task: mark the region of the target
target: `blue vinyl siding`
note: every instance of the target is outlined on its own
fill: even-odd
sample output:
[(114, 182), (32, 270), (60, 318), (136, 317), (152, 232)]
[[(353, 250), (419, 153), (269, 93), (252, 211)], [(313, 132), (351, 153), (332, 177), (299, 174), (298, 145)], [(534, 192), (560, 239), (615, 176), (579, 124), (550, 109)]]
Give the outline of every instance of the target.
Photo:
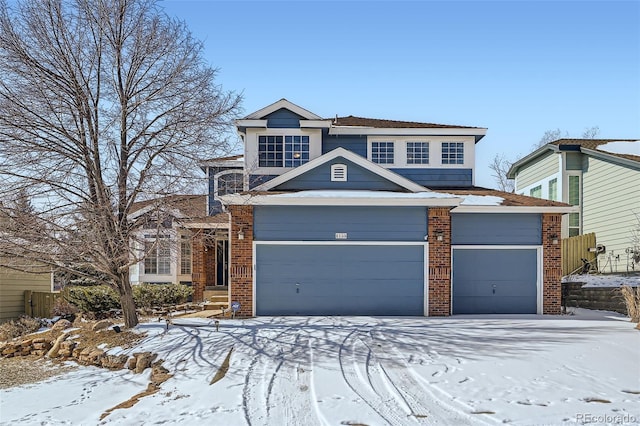
[(383, 315), (422, 316), (424, 312), (424, 246), (312, 245), (260, 245), (256, 245), (256, 315)]
[(459, 169), (453, 168), (449, 169), (427, 168), (393, 168), (392, 171), (421, 185), (428, 187), (467, 187), (472, 186), (472, 169)]
[(282, 108), (264, 117), (264, 119), (267, 119), (267, 126), (270, 128), (300, 128), (299, 120), (304, 118), (284, 108)]
[(249, 178), (249, 189), (252, 189), (280, 175), (250, 175)]
[[(335, 159), (319, 166), (274, 188), (274, 190), (316, 190), (320, 189), (369, 190), (406, 191), (404, 188), (342, 157), (338, 157)], [(331, 166), (334, 164), (345, 164), (347, 167), (347, 174), (348, 178), (346, 182), (331, 182)]]
[(542, 233), (542, 220), (540, 214), (492, 214), (459, 213), (451, 215), (452, 225), (452, 244), (457, 245), (541, 245)]
[(427, 233), (427, 212), (425, 207), (383, 207), (337, 206), (255, 206), (254, 211), (254, 225), (255, 241), (335, 241), (335, 233), (347, 233), (347, 239), (354, 241), (419, 241), (424, 242), (424, 238)]
[(367, 159), (367, 136), (349, 135), (328, 135), (328, 130), (323, 130), (322, 153), (323, 154), (327, 153), (339, 147), (349, 150)]
[(453, 249), (453, 256), (452, 313), (457, 314), (537, 314), (537, 251), (533, 249), (520, 249), (516, 250), (498, 249)]

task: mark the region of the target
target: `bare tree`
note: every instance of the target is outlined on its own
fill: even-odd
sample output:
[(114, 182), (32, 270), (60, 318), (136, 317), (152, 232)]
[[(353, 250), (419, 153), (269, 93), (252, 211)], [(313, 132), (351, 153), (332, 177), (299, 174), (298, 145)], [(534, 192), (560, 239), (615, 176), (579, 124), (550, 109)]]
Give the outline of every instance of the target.
[(0, 0), (0, 199), (9, 200), (26, 191), (33, 201), (33, 210), (27, 216), (37, 216), (36, 231), (21, 219), (16, 208), (11, 222), (20, 225), (18, 232), (0, 234), (0, 258), (33, 260), (43, 264), (70, 269), (83, 264), (104, 275), (119, 292), (126, 326), (131, 327), (138, 323), (129, 280), (129, 267), (141, 257), (130, 245), (137, 224), (128, 219), (133, 203), (141, 199), (174, 193), (198, 173), (197, 160), (217, 156), (224, 152), (223, 136), (239, 108), (240, 96), (223, 90), (215, 82), (216, 70), (204, 62), (202, 44), (193, 39), (185, 24), (169, 17), (160, 10), (156, 0), (26, 0), (17, 2), (12, 8)]
[(515, 188), (515, 183), (513, 179), (508, 179), (507, 176), (508, 171), (513, 163), (512, 161), (508, 160), (505, 156), (497, 153), (494, 157), (492, 162), (489, 166), (493, 173), (492, 174), (498, 186), (499, 190), (507, 192), (514, 192)]

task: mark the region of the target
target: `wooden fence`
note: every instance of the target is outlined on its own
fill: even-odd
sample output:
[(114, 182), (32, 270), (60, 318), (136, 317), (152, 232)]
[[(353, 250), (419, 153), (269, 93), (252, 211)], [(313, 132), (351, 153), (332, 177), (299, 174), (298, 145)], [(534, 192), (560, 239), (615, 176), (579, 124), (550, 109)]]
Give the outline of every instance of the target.
[(24, 295), (24, 305), (25, 315), (36, 318), (51, 318), (51, 311), (54, 305), (55, 301), (59, 296), (59, 292), (54, 293), (48, 292), (36, 292), (29, 290), (25, 290)]
[(583, 258), (593, 262), (595, 267), (596, 256), (596, 252), (589, 252), (589, 248), (596, 248), (596, 237), (595, 233), (586, 234), (562, 239), (561, 249), (562, 253), (562, 272), (563, 276), (578, 272), (583, 266)]

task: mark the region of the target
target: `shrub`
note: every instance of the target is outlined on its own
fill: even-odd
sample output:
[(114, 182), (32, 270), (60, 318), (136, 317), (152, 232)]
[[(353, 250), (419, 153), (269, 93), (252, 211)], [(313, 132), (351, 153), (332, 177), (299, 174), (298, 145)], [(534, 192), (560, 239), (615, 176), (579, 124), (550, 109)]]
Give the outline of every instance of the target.
[(78, 312), (78, 308), (63, 297), (57, 297), (51, 310), (51, 315), (55, 317), (56, 316), (66, 319), (70, 320), (72, 323), (75, 318), (75, 316)]
[(164, 306), (173, 305), (185, 302), (189, 296), (191, 296), (193, 292), (192, 288), (181, 284), (159, 284), (142, 283), (142, 284), (133, 286), (133, 295), (136, 306), (140, 308), (148, 308), (156, 306)]
[(624, 299), (627, 310), (628, 315), (631, 319), (631, 321), (636, 323), (640, 322), (640, 287), (621, 286), (621, 292)]
[(62, 292), (64, 299), (77, 307), (82, 312), (100, 314), (108, 312), (113, 309), (120, 309), (119, 297), (115, 290), (109, 286), (105, 285), (99, 285), (97, 286), (66, 286)]
[(0, 341), (8, 340), (38, 331), (43, 325), (40, 319), (33, 318), (26, 316), (22, 316), (17, 319), (1, 324), (0, 325)]

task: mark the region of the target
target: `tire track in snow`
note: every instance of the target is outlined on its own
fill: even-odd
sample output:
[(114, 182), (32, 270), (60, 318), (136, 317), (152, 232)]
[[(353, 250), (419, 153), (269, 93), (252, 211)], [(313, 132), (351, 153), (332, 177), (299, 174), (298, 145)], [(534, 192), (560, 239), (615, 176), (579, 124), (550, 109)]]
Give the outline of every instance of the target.
[(295, 424), (309, 426), (318, 424), (318, 419), (313, 416), (315, 410), (312, 407), (310, 387), (310, 369), (311, 364), (309, 350), (309, 338), (301, 335), (303, 331), (299, 330), (293, 342), (285, 349), (280, 345), (280, 358), (269, 382), (267, 400), (268, 424), (278, 425), (283, 424)]
[(469, 414), (473, 407), (459, 408), (434, 393), (436, 391), (450, 400), (451, 396), (432, 386), (405, 361), (401, 352), (380, 332), (376, 332), (375, 337), (372, 330), (367, 337), (375, 356), (380, 363), (380, 367), (390, 382), (416, 415), (422, 411), (427, 415), (427, 424), (442, 424), (471, 425), (480, 424), (493, 425), (500, 421)]
[[(406, 424), (407, 422), (409, 413), (401, 409), (397, 403), (397, 399), (388, 394), (384, 395), (377, 391), (372, 384), (371, 375), (366, 371), (364, 376), (358, 365), (366, 364), (370, 356), (365, 345), (358, 336), (359, 330), (354, 330), (347, 335), (340, 346), (338, 358), (340, 368), (343, 378), (349, 387), (354, 393), (386, 422), (393, 425)], [(358, 347), (362, 355), (358, 358)], [(366, 350), (368, 356), (362, 356)]]
[(278, 339), (287, 334), (294, 327), (286, 327), (275, 336), (261, 337), (261, 331), (270, 335), (273, 331), (267, 328), (257, 330), (254, 339), (256, 352), (250, 363), (244, 380), (242, 404), (245, 420), (249, 426), (265, 425), (269, 415), (267, 400), (269, 391), (265, 384), (264, 378), (267, 376), (268, 372), (273, 370), (275, 364), (272, 360), (272, 356), (266, 350), (268, 346), (272, 346), (274, 341), (278, 341)]

